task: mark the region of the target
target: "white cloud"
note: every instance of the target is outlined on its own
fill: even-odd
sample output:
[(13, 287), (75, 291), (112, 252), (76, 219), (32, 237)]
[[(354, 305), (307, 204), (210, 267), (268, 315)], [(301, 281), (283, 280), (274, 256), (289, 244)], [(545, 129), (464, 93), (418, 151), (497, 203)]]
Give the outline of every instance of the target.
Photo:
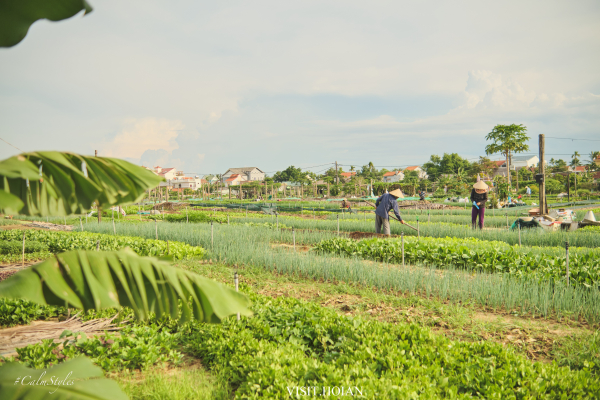
[(185, 128), (184, 124), (178, 120), (173, 120), (150, 118), (142, 119), (129, 119), (124, 122), (125, 126), (121, 133), (117, 134), (111, 141), (103, 144), (101, 152), (103, 156), (133, 159), (138, 161), (147, 150), (162, 150), (170, 154), (174, 150), (178, 149), (179, 146), (176, 140), (180, 131)]

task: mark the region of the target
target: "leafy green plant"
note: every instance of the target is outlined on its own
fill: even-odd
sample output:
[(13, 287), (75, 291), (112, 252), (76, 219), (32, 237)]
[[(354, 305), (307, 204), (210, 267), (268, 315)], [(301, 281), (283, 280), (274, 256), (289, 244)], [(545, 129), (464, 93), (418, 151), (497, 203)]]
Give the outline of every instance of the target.
[(56, 307), (45, 306), (21, 299), (8, 299), (0, 298), (0, 326), (9, 327), (17, 325), (25, 325), (35, 320), (43, 320), (58, 316), (60, 313), (60, 309)]
[[(119, 236), (104, 234), (94, 234), (87, 232), (67, 232), (32, 230), (6, 230), (0, 232), (0, 240), (11, 242), (23, 237), (25, 232), (26, 243), (43, 243), (46, 249), (52, 253), (58, 253), (71, 250), (95, 250), (98, 245), (101, 250), (118, 250), (128, 247), (141, 256), (169, 256), (176, 260), (203, 256), (205, 252), (204, 248), (175, 241), (171, 241), (167, 244), (165, 240), (143, 239), (136, 237)], [(31, 254), (37, 257), (32, 259), (39, 259), (41, 255), (49, 255), (48, 251)], [(20, 262), (20, 254), (15, 260)]]
[[(21, 241), (11, 240), (8, 240), (0, 242), (0, 254), (21, 254), (23, 250), (23, 244)], [(48, 251), (48, 247), (46, 244), (39, 241), (25, 241), (24, 252), (29, 253), (37, 252)]]
[[(465, 239), (447, 238), (441, 239), (406, 237), (404, 247), (405, 263), (422, 263), (442, 268), (450, 266), (472, 270), (497, 273), (506, 273), (517, 276), (534, 276), (545, 280), (564, 279), (566, 275), (566, 257), (550, 253), (523, 251), (517, 246), (509, 246), (501, 242), (487, 242), (474, 239)], [(397, 239), (382, 239), (376, 238), (357, 241), (345, 238), (334, 238), (323, 241), (315, 246), (316, 251), (370, 259), (392, 263), (402, 263), (401, 241)], [(600, 283), (600, 251), (590, 251), (584, 254), (570, 254), (570, 276), (571, 282), (597, 287)]]
[(498, 344), (487, 342), (455, 342), (415, 324), (395, 324), (344, 317), (322, 307), (290, 298), (273, 298), (250, 294), (256, 316), (239, 321), (227, 320), (221, 326), (193, 325), (187, 337), (188, 351), (201, 358), (236, 389), (236, 397), (254, 399), (275, 399), (289, 396), (288, 387), (318, 387), (317, 393), (322, 393), (322, 387), (359, 388), (365, 398), (401, 398), (408, 393), (420, 398), (454, 398), (461, 397), (503, 398), (556, 397), (582, 398), (595, 397), (600, 391), (600, 380), (588, 370), (574, 371), (551, 364), (533, 363)]

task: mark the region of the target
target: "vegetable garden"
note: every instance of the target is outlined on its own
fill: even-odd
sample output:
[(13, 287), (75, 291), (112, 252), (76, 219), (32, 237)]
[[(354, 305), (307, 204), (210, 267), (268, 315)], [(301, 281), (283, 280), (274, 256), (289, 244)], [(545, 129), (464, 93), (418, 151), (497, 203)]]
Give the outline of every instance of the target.
[[(600, 323), (600, 238), (593, 229), (562, 233), (507, 230), (506, 215), (489, 216), (489, 230), (473, 231), (463, 210), (403, 210), (403, 217), (419, 229), (418, 233), (400, 224), (392, 225), (393, 238), (367, 237), (373, 233), (372, 213), (306, 212), (284, 215), (267, 215), (242, 209), (209, 209), (180, 205), (166, 214), (136, 214), (143, 206), (130, 206), (126, 217), (111, 214), (101, 224), (86, 216), (18, 218), (0, 227), (0, 262), (20, 272), (0, 283), (0, 338), (3, 331), (68, 319), (81, 307), (78, 317), (82, 322), (109, 319), (119, 326), (118, 333), (65, 330), (59, 337), (45, 339), (3, 352), (1, 370), (32, 375), (74, 366), (90, 373), (79, 380), (80, 389), (96, 381), (108, 385), (107, 392), (91, 398), (175, 398), (180, 391), (190, 398), (302, 398), (308, 387), (334, 398), (596, 398), (600, 393), (600, 338), (596, 331)], [(407, 305), (391, 307), (391, 319), (405, 314), (407, 320), (381, 320), (371, 313), (373, 306), (336, 308), (321, 300), (321, 291), (353, 294)], [(548, 333), (553, 343), (541, 347), (543, 335), (525, 340), (513, 340), (515, 330), (535, 329), (526, 324), (576, 329), (579, 336)], [(481, 333), (473, 324), (456, 321), (455, 313), (511, 318), (512, 325), (495, 321)], [(71, 225), (71, 232), (19, 228), (35, 220)], [(214, 300), (226, 289), (250, 304), (248, 310), (231, 300), (224, 312)], [(428, 307), (435, 303), (435, 315), (424, 324), (410, 318), (411, 310)], [(272, 280), (276, 287), (291, 287), (290, 296), (266, 290)], [(103, 286), (116, 288), (118, 301), (100, 294)], [(56, 300), (46, 293), (57, 293), (60, 287), (73, 292)], [(15, 380), (1, 378), (0, 389), (6, 391)], [(564, 241), (571, 243), (567, 271)], [(42, 262), (25, 269), (14, 266), (24, 262)], [(55, 269), (62, 274), (48, 280), (44, 278)], [(313, 293), (312, 297), (301, 296), (301, 287)], [(181, 386), (168, 376), (181, 376)], [(105, 373), (116, 380), (100, 378)], [(489, 334), (500, 331), (498, 339)]]

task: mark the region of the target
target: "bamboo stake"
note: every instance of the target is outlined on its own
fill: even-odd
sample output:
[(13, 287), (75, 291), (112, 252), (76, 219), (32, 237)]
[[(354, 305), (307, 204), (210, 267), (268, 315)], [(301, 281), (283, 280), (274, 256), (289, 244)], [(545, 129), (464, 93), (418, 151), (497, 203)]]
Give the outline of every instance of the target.
[(23, 232), (23, 236), (22, 251), (22, 266), (24, 266), (25, 260), (25, 232)]

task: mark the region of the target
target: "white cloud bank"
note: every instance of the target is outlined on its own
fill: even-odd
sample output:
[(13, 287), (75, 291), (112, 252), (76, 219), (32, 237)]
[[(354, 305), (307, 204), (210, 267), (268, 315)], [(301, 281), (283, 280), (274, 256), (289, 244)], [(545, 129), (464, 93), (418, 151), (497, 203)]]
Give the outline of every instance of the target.
[(123, 123), (124, 127), (121, 133), (117, 134), (112, 140), (101, 145), (101, 154), (104, 156), (130, 159), (139, 161), (144, 153), (148, 151), (159, 151), (169, 154), (180, 147), (176, 140), (179, 134), (186, 126), (180, 121), (154, 118), (146, 118), (142, 119), (128, 119)]

